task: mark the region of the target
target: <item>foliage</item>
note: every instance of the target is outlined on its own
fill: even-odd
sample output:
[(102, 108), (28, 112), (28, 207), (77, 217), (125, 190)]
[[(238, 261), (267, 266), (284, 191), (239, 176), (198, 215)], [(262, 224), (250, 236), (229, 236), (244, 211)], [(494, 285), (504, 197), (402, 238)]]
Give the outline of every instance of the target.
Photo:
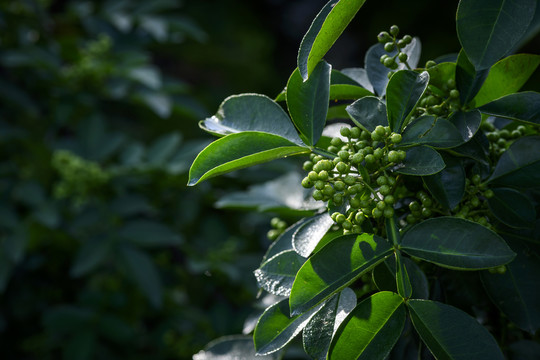
[[(189, 186), (215, 176), (279, 158), (310, 153), (302, 167), (307, 173), (300, 183), (319, 204), (318, 212), (284, 229), (276, 218), (268, 237), (277, 238), (255, 273), (260, 287), (278, 298), (263, 312), (253, 329), (253, 348), (242, 338), (224, 338), (211, 343), (194, 359), (212, 359), (224, 354), (249, 357), (255, 354), (275, 358), (287, 353), (287, 346), (301, 331), (304, 352), (315, 359), (405, 359), (431, 355), (438, 359), (500, 359), (514, 356), (516, 347), (531, 345), (531, 358), (538, 357), (539, 293), (531, 281), (539, 277), (538, 201), (540, 132), (538, 92), (517, 92), (540, 63), (540, 56), (528, 54), (512, 55), (513, 48), (537, 29), (539, 8), (534, 0), (520, 2), (461, 0), (456, 14), (457, 31), (462, 51), (419, 66), (420, 39), (400, 35), (396, 25), (378, 35), (378, 42), (366, 54), (364, 68), (351, 68), (338, 71), (322, 59), (365, 1), (330, 0), (317, 15), (299, 47), (297, 67), (282, 93), (274, 100), (258, 95), (246, 94), (227, 97), (214, 117), (201, 121), (201, 128), (221, 137), (201, 151), (190, 168)], [(249, 193), (266, 196), (261, 202), (237, 195), (232, 203), (262, 210), (275, 188), (269, 184)], [(303, 192), (292, 176), (286, 186), (291, 196)], [(306, 210), (303, 204), (298, 204), (293, 210)]]

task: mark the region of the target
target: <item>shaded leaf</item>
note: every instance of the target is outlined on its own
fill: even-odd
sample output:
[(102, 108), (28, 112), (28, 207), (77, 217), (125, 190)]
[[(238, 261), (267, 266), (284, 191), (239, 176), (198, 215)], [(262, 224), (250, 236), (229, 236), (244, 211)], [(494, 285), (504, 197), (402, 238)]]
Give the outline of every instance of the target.
[(492, 335), (473, 318), (464, 312), (452, 306), (429, 300), (409, 300), (407, 303), (414, 326), (422, 340), (437, 359), (462, 360), (486, 360), (505, 359)]
[(426, 220), (414, 226), (404, 234), (402, 242), (402, 250), (408, 254), (439, 265), (455, 269), (461, 269), (478, 270), (503, 265), (511, 261), (515, 255), (501, 237), (494, 232), (474, 222), (454, 217), (440, 217)]
[(427, 145), (437, 148), (450, 148), (458, 146), (465, 142), (462, 137), (460, 132), (452, 122), (443, 118), (437, 118), (434, 116), (421, 116), (409, 124), (402, 133), (403, 138), (399, 145), (402, 146)]
[(390, 243), (386, 240), (374, 235), (363, 234), (361, 235), (345, 235), (334, 239), (306, 261), (298, 273), (294, 282), (290, 297), (290, 303), (292, 314), (297, 314), (307, 310), (344, 288), (353, 282), (365, 272), (391, 254), (392, 250)]
[(276, 360), (280, 358), (279, 353), (263, 356), (256, 356), (253, 340), (251, 336), (234, 335), (232, 336), (227, 336), (221, 337), (212, 341), (206, 345), (204, 350), (199, 351), (197, 354), (193, 355), (193, 360), (218, 360), (241, 359), (247, 359)]
[(440, 154), (435, 150), (426, 146), (418, 146), (406, 150), (406, 158), (402, 166), (396, 170), (396, 172), (408, 175), (423, 176), (435, 174), (445, 168), (445, 164)]
[(303, 218), (289, 227), (271, 244), (263, 258), (261, 266), (265, 263), (264, 262), (271, 258), (275, 255), (284, 251), (293, 249), (292, 242), (292, 238), (294, 234), (298, 229), (298, 228), (311, 218)]
[(280, 296), (289, 296), (297, 272), (306, 260), (306, 259), (293, 250), (287, 250), (277, 254), (268, 260), (258, 269), (254, 271), (255, 278), (257, 279), (258, 286), (263, 289), (272, 294)]
[(355, 100), (367, 96), (374, 95), (370, 91), (360, 86), (355, 85), (343, 84), (330, 85), (330, 95), (329, 97), (331, 101), (348, 100)]
[(147, 247), (170, 246), (176, 246), (181, 244), (183, 240), (180, 234), (173, 231), (167, 226), (158, 222), (150, 220), (138, 219), (140, 220), (132, 220), (127, 222), (118, 232), (118, 236), (127, 240), (139, 246)]
[(424, 183), (436, 201), (451, 211), (453, 209), (460, 203), (465, 191), (465, 182), (466, 174), (461, 160), (447, 155), (443, 157), (446, 167), (441, 171), (433, 175), (423, 177)]
[(472, 111), (466, 112), (458, 111), (453, 113), (448, 119), (458, 130), (460, 133), (464, 142), (471, 140), (477, 132), (480, 127), (481, 123), (481, 114), (477, 109)]
[(367, 90), (373, 93), (374, 91), (373, 87), (370, 82), (366, 70), (362, 68), (345, 68), (347, 69), (342, 69), (341, 72), (350, 78), (356, 81), (356, 82)]
[[(397, 293), (396, 268), (396, 262), (395, 257), (390, 257), (382, 263), (376, 266), (373, 271), (372, 276), (374, 283), (380, 291), (391, 291)], [(427, 299), (429, 295), (429, 286), (427, 278), (425, 274), (415, 262), (408, 257), (402, 256), (402, 260), (409, 276), (412, 291), (411, 298), (423, 299)]]
[(493, 190), (494, 196), (488, 199), (488, 206), (497, 219), (508, 226), (515, 228), (532, 228), (536, 219), (536, 211), (534, 206), (526, 195), (514, 189), (502, 188), (494, 188)]
[(400, 336), (405, 324), (405, 307), (402, 299), (399, 295), (389, 292), (379, 292), (361, 302), (349, 315), (341, 325), (336, 333), (329, 350), (328, 359), (364, 359), (368, 360), (385, 359), (388, 355)]
[(346, 107), (347, 112), (355, 124), (361, 128), (363, 128), (371, 132), (379, 125), (388, 126), (388, 122), (386, 114), (386, 107), (385, 103), (376, 97), (367, 96), (362, 98), (361, 98)]
[(228, 135), (213, 142), (200, 152), (190, 168), (188, 185), (192, 186), (208, 178), (220, 175), (229, 172), (287, 156), (300, 154), (309, 152), (308, 148), (298, 146), (283, 137), (271, 134), (259, 132), (243, 132)]
[(508, 95), (500, 98), (484, 105), (478, 109), (482, 112), (491, 115), (508, 119), (534, 124), (540, 124), (540, 93), (534, 92), (522, 92)]
[(80, 247), (70, 270), (70, 275), (74, 277), (79, 277), (84, 275), (93, 270), (103, 262), (109, 255), (111, 251), (111, 244), (109, 239), (105, 238), (100, 238), (95, 240), (88, 240)]
[(412, 294), (412, 287), (410, 279), (407, 268), (403, 260), (401, 253), (398, 250), (395, 254), (396, 258), (396, 279), (397, 289), (400, 296), (406, 299), (410, 298)]
[(300, 255), (304, 257), (308, 257), (316, 247), (319, 242), (332, 226), (334, 222), (329, 215), (327, 211), (310, 219), (300, 226), (293, 236), (292, 242), (294, 250)]
[(459, 90), (461, 104), (466, 104), (473, 99), (480, 89), (488, 75), (490, 69), (477, 70), (469, 60), (467, 56), (463, 50), (461, 50), (457, 58), (455, 77), (457, 90)]

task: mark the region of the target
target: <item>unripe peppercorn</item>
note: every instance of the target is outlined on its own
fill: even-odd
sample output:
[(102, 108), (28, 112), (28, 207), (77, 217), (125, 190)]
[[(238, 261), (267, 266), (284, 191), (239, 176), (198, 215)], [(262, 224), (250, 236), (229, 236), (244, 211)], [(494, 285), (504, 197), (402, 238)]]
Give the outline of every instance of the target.
[(396, 36), (399, 34), (399, 27), (397, 25), (393, 25), (390, 27), (390, 31), (389, 31), (391, 35)]
[(362, 211), (358, 211), (355, 216), (355, 222), (358, 222), (356, 223), (361, 224), (365, 219), (365, 217)]
[(361, 163), (364, 159), (364, 155), (359, 153), (357, 153), (353, 155), (351, 159), (352, 163), (357, 164)]
[(338, 191), (342, 191), (344, 190), (346, 186), (344, 182), (339, 180), (334, 183), (334, 188)]
[[(399, 40), (397, 43), (397, 47), (400, 49), (404, 48), (407, 44), (402, 40)], [(400, 59), (401, 61), (401, 58)]]
[(394, 43), (392, 42), (386, 42), (384, 46), (384, 50), (387, 52), (392, 52), (390, 51), (394, 50)]
[(340, 214), (336, 216), (336, 220), (335, 220), (338, 224), (342, 224), (346, 219), (345, 215), (341, 214)]
[(412, 41), (412, 37), (410, 35), (407, 35), (403, 36), (402, 40), (407, 44), (410, 44)]
[(338, 152), (338, 156), (343, 160), (345, 161), (349, 159), (349, 152), (344, 150), (342, 150)]
[(455, 99), (460, 97), (459, 96), (460, 94), (458, 90), (454, 89), (453, 88), (450, 92), (450, 97)]
[(390, 138), (390, 141), (395, 144), (400, 143), (402, 140), (402, 135), (397, 133), (393, 133)]
[(321, 180), (317, 180), (314, 185), (317, 190), (322, 190), (326, 184), (325, 182)]
[(394, 59), (392, 57), (388, 57), (384, 60), (384, 64), (383, 65), (388, 68), (392, 68), (395, 63)]
[(329, 176), (328, 172), (325, 170), (321, 170), (323, 171), (320, 171), (318, 175), (318, 179), (324, 181), (328, 180)]
[(493, 197), (494, 196), (494, 192), (490, 189), (486, 190), (483, 194), (487, 199), (489, 199)]
[(379, 43), (384, 43), (391, 40), (391, 37), (389, 33), (384, 31), (382, 32), (380, 32), (377, 37)]
[(352, 223), (348, 220), (347, 219), (342, 223), (342, 227), (346, 230), (350, 230), (352, 227)]
[(324, 196), (323, 197), (323, 193), (319, 190), (315, 190), (312, 195), (314, 199), (320, 201), (318, 200), (322, 200)]
[(350, 137), (350, 129), (346, 127), (342, 127), (340, 130), (340, 134), (345, 137)]
[(394, 209), (392, 207), (388, 207), (384, 209), (383, 214), (385, 218), (391, 218), (394, 214)]
[(313, 182), (307, 177), (306, 177), (302, 180), (301, 185), (305, 188), (309, 188), (313, 187)]
[(360, 137), (361, 133), (361, 129), (357, 127), (352, 127), (350, 131), (351, 131), (351, 138), (356, 139), (358, 139)]
[(391, 192), (391, 188), (387, 185), (382, 185), (381, 187), (380, 185), (379, 192), (383, 195), (387, 195)]
[(395, 199), (393, 195), (388, 195), (384, 197), (384, 202), (389, 205), (393, 205), (395, 203)]
[(331, 141), (331, 145), (336, 146), (341, 146), (343, 145), (343, 141), (338, 137), (333, 137)]
[(339, 162), (336, 166), (337, 171), (343, 174), (347, 173), (349, 171), (349, 167), (346, 163), (342, 162)]
[(346, 183), (344, 184), (346, 184), (350, 186), (355, 184), (356, 180), (355, 177), (349, 175), (347, 176), (342, 180)]
[(383, 215), (383, 211), (377, 208), (374, 208), (372, 211), (372, 216), (375, 218), (379, 218)]
[(426, 66), (424, 67), (429, 68), (436, 66), (438, 64), (434, 61), (430, 60), (426, 62)]
[(308, 176), (309, 180), (313, 181), (317, 181), (319, 179), (318, 177), (318, 173), (314, 171), (310, 171), (308, 174)]
[(305, 161), (303, 164), (303, 168), (305, 171), (309, 171), (312, 170), (314, 164), (312, 163), (314, 162), (309, 161)]
[(381, 159), (383, 157), (384, 153), (383, 149), (382, 148), (378, 148), (376, 149), (375, 149), (373, 154), (376, 159)]

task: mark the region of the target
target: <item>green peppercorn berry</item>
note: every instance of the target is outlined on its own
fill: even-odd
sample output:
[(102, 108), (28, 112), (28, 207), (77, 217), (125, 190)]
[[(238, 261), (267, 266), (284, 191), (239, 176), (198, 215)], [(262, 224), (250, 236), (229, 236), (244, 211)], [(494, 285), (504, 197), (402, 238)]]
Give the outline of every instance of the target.
[(505, 129), (502, 129), (499, 133), (502, 138), (506, 139), (510, 139), (510, 134), (509, 130)]
[(348, 230), (352, 229), (352, 223), (347, 219), (342, 223), (342, 227), (346, 230)]
[(360, 208), (360, 200), (358, 198), (354, 197), (349, 200), (349, 205), (352, 207), (350, 208), (356, 209)]
[(374, 130), (371, 134), (371, 139), (378, 144), (378, 142), (382, 140), (382, 136), (378, 133), (375, 131)]
[(318, 161), (324, 160), (323, 156), (319, 155), (316, 155), (313, 159), (312, 161), (315, 163), (320, 162)]
[(334, 188), (331, 185), (327, 184), (326, 184), (322, 190), (323, 194), (329, 197), (333, 196), (335, 192)]
[(478, 197), (477, 196), (473, 196), (470, 201), (470, 204), (474, 207), (476, 208), (477, 207), (480, 205), (480, 201)]
[(385, 218), (389, 218), (393, 217), (394, 213), (394, 209), (392, 207), (388, 207), (384, 209), (383, 214)]
[(501, 138), (497, 141), (497, 145), (502, 148), (506, 147), (507, 144), (505, 139)]
[(374, 208), (372, 211), (372, 216), (375, 218), (380, 218), (383, 214), (383, 210), (377, 209), (379, 208)]
[(471, 178), (473, 184), (477, 185), (481, 183), (481, 176), (479, 174), (475, 174), (472, 178), (472, 180)]
[(335, 190), (339, 191), (343, 191), (344, 190), (346, 186), (344, 182), (339, 180), (337, 181), (335, 181), (334, 186)]
[(376, 162), (376, 158), (372, 155), (374, 154), (369, 154), (365, 156), (365, 161), (367, 165), (372, 165)]
[(308, 176), (309, 180), (313, 181), (317, 181), (318, 179), (318, 173), (315, 171), (311, 171), (309, 172), (307, 178)]
[(329, 175), (327, 171), (325, 170), (321, 170), (318, 174), (318, 179), (324, 181), (325, 181), (329, 179)]
[(393, 195), (386, 195), (384, 198), (384, 202), (389, 205), (393, 205), (395, 203), (395, 199)]
[(436, 105), (430, 108), (430, 109), (433, 114), (438, 115), (442, 114), (443, 110), (443, 107), (440, 105)]
[(402, 135), (397, 133), (392, 133), (390, 137), (390, 141), (394, 144), (397, 144), (401, 142), (402, 140)]
[(270, 224), (273, 228), (278, 228), (278, 226), (281, 221), (282, 220), (277, 217), (275, 217), (271, 219)]
[(355, 224), (355, 225), (352, 226), (351, 232), (356, 233), (361, 233), (362, 231), (361, 227), (360, 226)]
[(330, 145), (327, 150), (330, 152), (335, 154), (336, 153), (339, 151), (339, 148), (335, 146), (331, 145)]
[(362, 211), (358, 211), (355, 216), (354, 219), (356, 223), (361, 224), (365, 219), (365, 217)]
[(343, 201), (343, 195), (337, 193), (333, 195), (332, 199), (335, 205), (341, 205)]
[(341, 215), (342, 214), (338, 212), (334, 212), (333, 214), (332, 212), (331, 219), (334, 221), (336, 221), (337, 216)]
[(377, 177), (376, 182), (379, 186), (386, 185), (388, 182), (388, 180), (386, 176), (382, 175)]
[(431, 216), (432, 214), (432, 213), (431, 209), (424, 207), (421, 212), (423, 217), (427, 217), (426, 218)]
[(383, 65), (388, 68), (392, 68), (395, 63), (394, 59), (391, 57), (387, 57), (384, 61)]
[(515, 129), (518, 130), (522, 135), (526, 133), (527, 129), (524, 125), (520, 125)]
[(315, 190), (312, 195), (314, 199), (318, 201), (323, 199), (324, 197), (323, 193), (319, 190)]
[(358, 139), (360, 137), (361, 133), (361, 129), (357, 127), (352, 127), (351, 130), (351, 138), (356, 139)]
[(276, 240), (279, 237), (280, 233), (281, 232), (275, 229), (272, 229), (267, 232), (267, 238), (272, 241)]
[(384, 46), (384, 50), (387, 52), (392, 52), (390, 51), (394, 50), (394, 43), (392, 42), (386, 42)]
[(312, 170), (313, 168), (313, 164), (314, 166), (313, 162), (309, 161), (305, 161), (303, 164), (303, 170), (308, 171)]
[(381, 64), (384, 65), (385, 60), (390, 57), (387, 55), (389, 54), (383, 54), (380, 58), (380, 60), (379, 58)]
[(383, 210), (387, 207), (387, 204), (383, 201), (378, 201), (376, 205), (376, 209), (377, 208), (382, 211)]
[(365, 155), (369, 154), (373, 154), (373, 147), (369, 146), (367, 146), (362, 149), (362, 150), (364, 154)]
[(345, 183), (346, 184), (350, 186), (355, 184), (356, 180), (357, 179), (353, 176), (350, 175), (346, 176), (345, 176), (343, 180)]
[(325, 187), (326, 183), (325, 182), (321, 180), (317, 180), (314, 185), (317, 190), (321, 190)]
[(342, 127), (340, 130), (340, 134), (345, 137), (350, 137), (350, 129), (346, 127)]
[(397, 152), (399, 157), (399, 161), (404, 161), (406, 158), (406, 152), (403, 150), (398, 150)]
[(349, 152), (344, 150), (342, 150), (338, 152), (338, 156), (344, 161), (348, 160), (349, 158)]
[(517, 130), (513, 130), (511, 133), (511, 137), (515, 139), (516, 138), (520, 138), (518, 137), (522, 136), (521, 132)]
[(376, 149), (375, 149), (373, 154), (376, 159), (381, 159), (383, 157), (384, 153), (383, 149), (382, 148), (378, 148)]
[[(402, 40), (398, 40), (400, 41), (397, 41), (397, 47), (400, 49), (404, 48), (407, 44)], [(401, 61), (401, 58), (400, 59)]]
[(455, 79), (452, 78), (447, 80), (447, 87), (450, 89), (454, 89), (456, 87), (456, 83)]
[(306, 177), (302, 180), (301, 184), (305, 189), (313, 187), (314, 183), (313, 185), (312, 179), (311, 181), (308, 177)]
[(419, 211), (421, 208), (420, 204), (416, 201), (412, 201), (409, 205), (409, 209), (412, 211)]
[(484, 226), (486, 226), (488, 223), (488, 221), (486, 217), (480, 217), (477, 222), (481, 225)]
[(357, 153), (352, 156), (351, 160), (353, 164), (357, 164), (361, 163), (364, 159), (364, 155), (360, 153)]
[(392, 150), (388, 152), (388, 161), (393, 163), (397, 163), (400, 162), (400, 157), (398, 151)]
[(386, 195), (390, 194), (391, 190), (391, 188), (387, 185), (382, 185), (381, 187), (380, 185), (379, 191), (382, 195)]
[(393, 186), (396, 184), (396, 178), (392, 176), (388, 176), (387, 178), (388, 182), (388, 185)]
[(406, 219), (407, 223), (412, 224), (414, 224), (417, 220), (417, 218), (412, 214), (408, 214), (406, 217)]
[(339, 162), (336, 166), (337, 171), (342, 174), (344, 174), (348, 172), (349, 171), (349, 167), (346, 163), (342, 162)]
[(425, 68), (430, 68), (435, 66), (438, 64), (434, 61), (430, 60), (426, 62)]
[(336, 223), (341, 224), (346, 220), (346, 219), (345, 215), (341, 214), (340, 214), (336, 216)]
[(490, 189), (489, 189), (485, 191), (484, 191), (483, 195), (488, 199), (492, 198), (494, 196), (494, 192)]
[(390, 31), (389, 31), (391, 35), (396, 36), (399, 34), (399, 27), (397, 25), (393, 25), (390, 27)]
[(403, 36), (402, 40), (407, 44), (410, 44), (412, 41), (412, 37), (410, 35), (407, 35)]
[(386, 133), (386, 129), (385, 127), (381, 125), (377, 125), (374, 131), (378, 133), (379, 135), (384, 136)]
[(425, 207), (430, 207), (434, 204), (433, 203), (432, 199), (428, 197), (425, 197), (421, 199), (422, 203)]
[(384, 43), (391, 40), (392, 38), (388, 32), (382, 31), (384, 32), (380, 32), (377, 37), (379, 43)]
[(454, 89), (453, 88), (450, 92), (450, 97), (454, 99), (460, 98), (459, 97), (460, 94), (458, 90)]

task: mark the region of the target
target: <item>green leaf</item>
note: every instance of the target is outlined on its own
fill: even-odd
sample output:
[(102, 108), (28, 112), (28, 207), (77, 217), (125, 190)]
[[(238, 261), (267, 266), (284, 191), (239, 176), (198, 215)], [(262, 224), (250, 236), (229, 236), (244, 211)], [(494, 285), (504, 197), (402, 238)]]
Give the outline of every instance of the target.
[(332, 341), (328, 355), (328, 359), (351, 359), (382, 360), (386, 358), (399, 338), (404, 327), (406, 314), (403, 300), (399, 295), (389, 292), (379, 292), (364, 300), (352, 311), (339, 328)]
[(477, 132), (480, 127), (482, 118), (480, 113), (477, 109), (472, 111), (466, 112), (458, 111), (453, 113), (448, 119), (458, 130), (461, 134), (463, 141), (466, 142), (472, 139)]
[(292, 238), (294, 234), (303, 224), (311, 218), (303, 218), (288, 228), (271, 244), (263, 258), (261, 266), (269, 259), (278, 254), (284, 251), (293, 249), (292, 242)]
[(283, 296), (289, 296), (296, 274), (306, 260), (307, 259), (301, 256), (293, 250), (286, 250), (274, 256), (268, 260), (258, 269), (253, 271), (259, 287), (274, 295)]
[[(391, 291), (397, 293), (396, 268), (396, 260), (394, 257), (390, 257), (382, 263), (376, 266), (373, 271), (372, 276), (374, 283), (380, 291)], [(426, 299), (429, 297), (429, 285), (426, 275), (414, 261), (407, 257), (401, 256), (404, 265), (409, 277), (412, 288), (412, 293), (409, 298)]]
[(308, 79), (315, 67), (328, 51), (344, 30), (366, 0), (330, 0), (323, 8), (316, 17), (301, 42), (298, 54), (298, 68), (303, 79)]
[(494, 232), (474, 222), (454, 217), (440, 217), (426, 220), (414, 226), (404, 234), (401, 246), (403, 251), (412, 256), (446, 267), (454, 269), (472, 270), (485, 269), (502, 265), (511, 261), (515, 255), (501, 237)]
[(429, 300), (409, 300), (407, 303), (414, 326), (422, 340), (437, 359), (460, 360), (490, 360), (505, 359), (493, 336), (473, 318), (464, 312), (452, 306)]
[(537, 285), (540, 274), (540, 260), (538, 252), (531, 251), (530, 244), (517, 240), (507, 239), (511, 247), (517, 254), (516, 259), (506, 266), (506, 272), (502, 274), (497, 273), (493, 274), (485, 270), (481, 274), (482, 281), (490, 298), (493, 302), (508, 318), (522, 329), (533, 334), (540, 328), (540, 290)]
[(386, 88), (388, 122), (392, 131), (400, 133), (409, 116), (424, 93), (429, 82), (429, 74), (426, 72), (418, 73), (408, 70), (400, 70), (393, 74)]
[(354, 123), (361, 128), (365, 129), (371, 133), (377, 125), (387, 126), (388, 122), (386, 114), (386, 107), (385, 103), (376, 97), (371, 96), (367, 96), (357, 100), (345, 108)]
[(408, 175), (423, 176), (435, 174), (444, 169), (445, 164), (440, 154), (435, 150), (426, 146), (418, 146), (406, 150), (406, 158), (402, 166), (396, 170), (396, 172)]
[(271, 134), (259, 132), (243, 132), (228, 135), (213, 142), (200, 152), (190, 168), (188, 185), (192, 186), (206, 179), (236, 170), (284, 157), (301, 154), (310, 152), (308, 148), (299, 146), (282, 137)]
[(293, 121), (300, 133), (301, 138), (306, 144), (311, 145), (316, 144), (320, 137), (324, 128), (329, 105), (330, 87), (330, 80), (331, 66), (324, 61), (320, 61), (314, 69), (309, 79), (304, 81), (298, 69), (293, 72), (287, 83), (286, 99), (289, 112)]
[(212, 341), (206, 345), (204, 350), (199, 351), (197, 354), (193, 355), (193, 360), (213, 360), (236, 359), (250, 359), (273, 360), (278, 360), (280, 357), (280, 353), (276, 353), (264, 356), (256, 356), (253, 340), (251, 336), (234, 335), (232, 336), (227, 336), (221, 337)]
[(133, 247), (129, 246), (123, 246), (119, 248), (119, 255), (124, 262), (127, 270), (132, 279), (139, 287), (143, 293), (148, 299), (154, 308), (160, 308), (162, 304), (162, 300), (163, 286), (156, 267), (148, 255)]
[(484, 105), (479, 108), (480, 111), (487, 114), (518, 121), (537, 125), (540, 124), (540, 93), (534, 92), (522, 92), (508, 95), (500, 98)]
[(428, 115), (417, 118), (406, 127), (402, 134), (403, 138), (399, 145), (402, 146), (428, 145), (437, 148), (450, 148), (458, 146), (465, 142), (462, 137), (460, 132), (452, 122), (443, 118), (439, 118)]
[(105, 237), (92, 240), (88, 240), (80, 247), (70, 270), (70, 275), (73, 277), (79, 277), (84, 275), (93, 270), (106, 260), (111, 252), (111, 240)]
[(329, 97), (331, 101), (348, 100), (354, 100), (368, 96), (373, 95), (371, 92), (360, 86), (345, 84), (336, 84), (330, 86), (330, 93)]
[(147, 151), (146, 156), (148, 162), (154, 165), (161, 165), (165, 163), (172, 155), (181, 143), (182, 137), (179, 133), (170, 133), (172, 134), (167, 134), (159, 138), (149, 147)]
[(352, 283), (365, 272), (392, 253), (392, 248), (387, 240), (374, 235), (364, 234), (360, 235), (345, 235), (334, 239), (306, 261), (298, 273), (294, 282), (290, 297), (290, 306), (293, 315), (306, 311)]
[(293, 236), (292, 241), (294, 250), (300, 255), (304, 257), (308, 257), (316, 247), (319, 242), (332, 226), (334, 222), (329, 215), (327, 211), (312, 218), (301, 225)]
[(514, 189), (502, 188), (494, 188), (493, 190), (494, 196), (488, 199), (488, 206), (497, 219), (508, 226), (515, 228), (532, 228), (536, 219), (536, 211), (534, 206), (526, 195)]
[(155, 221), (141, 219), (129, 221), (118, 230), (118, 236), (131, 242), (139, 246), (146, 247), (175, 246), (180, 245), (183, 241), (179, 233), (175, 232), (165, 225)]
[(312, 359), (325, 360), (327, 355), (333, 335), (345, 318), (355, 307), (357, 303), (356, 293), (349, 288), (345, 288), (344, 290), (330, 299), (312, 318), (303, 331), (303, 344), (306, 352)]
[(460, 50), (456, 64), (455, 78), (457, 90), (459, 91), (461, 104), (468, 104), (471, 99), (473, 99), (480, 89), (488, 75), (490, 69), (477, 70), (470, 61), (464, 51)]
[(444, 89), (448, 87), (448, 79), (455, 79), (456, 66), (456, 62), (443, 62), (427, 69), (426, 71), (429, 73), (430, 79), (429, 81), (430, 85), (433, 85), (440, 89)]
[(281, 136), (296, 144), (302, 144), (297, 132), (290, 118), (280, 105), (266, 96), (257, 94), (242, 94), (228, 97), (223, 101), (215, 115), (200, 122), (199, 124), (202, 129), (216, 135), (221, 136), (244, 131), (259, 131)]
[(454, 148), (450, 149), (450, 153), (457, 155), (466, 157), (474, 160), (486, 166), (490, 165), (489, 164), (488, 157), (489, 146), (489, 142), (483, 132), (479, 131), (473, 137), (473, 138), (464, 144)]
[(491, 177), (487, 180), (494, 185), (523, 188), (538, 188), (540, 185), (540, 151), (531, 151), (534, 149), (540, 149), (540, 136), (522, 137), (515, 141), (503, 154), (500, 158)]
[(423, 177), (424, 183), (434, 198), (448, 210), (452, 210), (460, 203), (465, 191), (465, 183), (466, 173), (462, 161), (457, 158), (448, 155), (443, 157), (446, 167), (441, 171), (433, 175)]
[(355, 82), (363, 87), (372, 93), (374, 92), (373, 86), (372, 85), (369, 80), (366, 69), (360, 68), (347, 68), (341, 70), (341, 73), (354, 80)]
[(517, 54), (505, 58), (496, 63), (490, 70), (489, 74), (480, 90), (472, 101), (472, 106), (479, 107), (503, 96), (517, 92), (526, 82), (540, 64), (540, 55), (524, 54)]
[(396, 279), (397, 289), (400, 296), (406, 299), (410, 298), (412, 294), (412, 287), (408, 272), (402, 257), (401, 252), (397, 251), (395, 252), (396, 259)]
[[(343, 104), (341, 105), (334, 105), (329, 107), (326, 120), (330, 120), (339, 119), (348, 119), (349, 117), (347, 112), (346, 111), (347, 104)], [(325, 137), (323, 136), (322, 135), (321, 139)]]
[(288, 299), (284, 299), (266, 309), (260, 318), (255, 328), (253, 339), (257, 355), (268, 355), (281, 349), (291, 341), (294, 337), (300, 333), (314, 315), (319, 311), (323, 304), (299, 315), (293, 316), (289, 316), (290, 312)]
[(526, 31), (533, 17), (536, 4), (536, 0), (461, 0), (458, 6), (456, 22), (458, 37), (463, 48), (471, 62), (477, 70), (488, 69), (507, 53), (519, 41)]

